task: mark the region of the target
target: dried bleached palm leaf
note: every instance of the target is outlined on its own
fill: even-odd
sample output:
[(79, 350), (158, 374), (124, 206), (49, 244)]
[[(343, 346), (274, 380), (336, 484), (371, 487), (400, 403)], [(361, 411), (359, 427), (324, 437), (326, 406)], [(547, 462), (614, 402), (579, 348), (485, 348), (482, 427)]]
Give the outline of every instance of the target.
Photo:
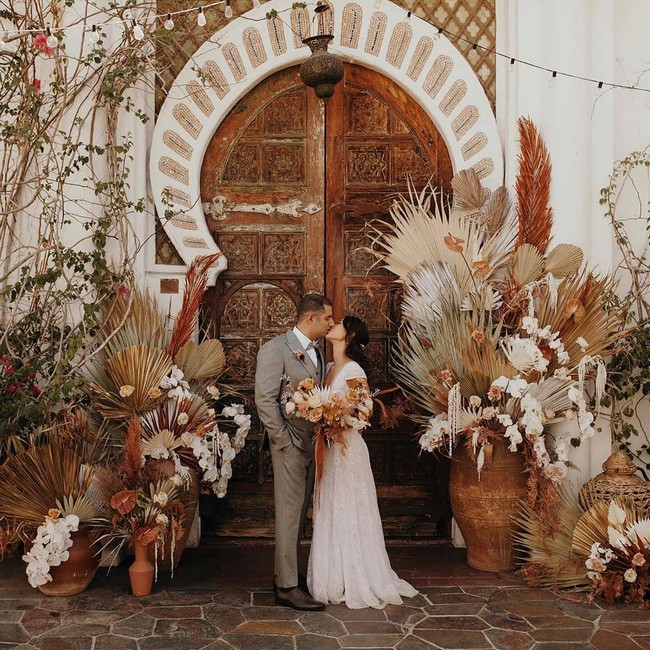
[(226, 360), (222, 345), (220, 341), (216, 339), (209, 339), (199, 344), (189, 341), (181, 347), (174, 358), (176, 365), (183, 370), (185, 380), (189, 381), (196, 380), (204, 380), (215, 378), (221, 374), (225, 368)]
[(524, 242), (516, 251), (512, 259), (512, 266), (511, 273), (516, 282), (521, 286), (537, 280), (542, 276), (544, 269), (544, 258), (534, 246)]
[(493, 237), (506, 223), (512, 210), (512, 203), (506, 188), (502, 186), (493, 191), (486, 209), (486, 213), (484, 223), (488, 236)]
[(569, 244), (558, 244), (547, 254), (545, 271), (552, 274), (557, 278), (563, 278), (578, 273), (582, 265), (584, 257), (582, 249), (577, 246)]
[(471, 168), (466, 170), (462, 170), (453, 177), (451, 182), (454, 201), (461, 210), (480, 211), (484, 204), (486, 199), (486, 191), (482, 186), (475, 169)]

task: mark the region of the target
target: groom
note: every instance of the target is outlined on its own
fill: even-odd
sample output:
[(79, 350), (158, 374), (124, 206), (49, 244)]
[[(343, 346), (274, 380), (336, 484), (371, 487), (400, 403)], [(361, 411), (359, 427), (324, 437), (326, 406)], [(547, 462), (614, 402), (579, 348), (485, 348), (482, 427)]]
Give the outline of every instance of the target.
[(314, 472), (313, 424), (305, 420), (288, 417), (281, 403), (281, 398), (291, 381), (295, 387), (301, 380), (311, 377), (317, 382), (322, 382), (325, 374), (324, 355), (316, 343), (334, 326), (331, 301), (320, 294), (306, 294), (298, 304), (297, 326), (264, 344), (258, 353), (255, 383), (255, 399), (257, 411), (264, 428), (263, 448), (270, 448), (272, 458), (274, 479), (275, 525), (275, 602), (299, 610), (323, 610), (324, 604), (312, 598), (307, 589), (304, 576), (299, 576), (297, 565), (298, 548), (314, 484)]

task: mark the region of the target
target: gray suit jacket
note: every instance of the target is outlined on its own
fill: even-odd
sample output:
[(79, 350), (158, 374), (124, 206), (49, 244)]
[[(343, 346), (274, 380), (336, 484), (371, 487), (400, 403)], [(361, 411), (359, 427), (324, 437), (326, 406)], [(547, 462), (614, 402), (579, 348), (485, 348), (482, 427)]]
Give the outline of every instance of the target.
[(291, 442), (297, 447), (305, 451), (312, 450), (313, 424), (305, 420), (287, 416), (281, 401), (282, 395), (288, 392), (289, 381), (295, 388), (301, 380), (310, 377), (317, 382), (322, 382), (324, 377), (324, 359), (321, 351), (317, 348), (317, 353), (320, 359), (320, 369), (315, 366), (293, 332), (291, 329), (269, 341), (260, 348), (257, 358), (255, 385), (255, 400), (257, 411), (264, 429), (262, 447), (267, 449), (269, 444), (282, 448)]

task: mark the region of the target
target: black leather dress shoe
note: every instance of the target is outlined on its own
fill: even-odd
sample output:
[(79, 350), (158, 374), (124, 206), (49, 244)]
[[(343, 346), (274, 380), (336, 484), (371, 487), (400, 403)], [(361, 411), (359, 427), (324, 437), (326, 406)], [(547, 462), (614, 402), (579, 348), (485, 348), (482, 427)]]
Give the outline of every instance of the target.
[(312, 598), (307, 591), (302, 589), (298, 586), (287, 589), (276, 587), (275, 592), (275, 598), (276, 604), (290, 607), (296, 610), (305, 611), (321, 611), (325, 609), (325, 604)]

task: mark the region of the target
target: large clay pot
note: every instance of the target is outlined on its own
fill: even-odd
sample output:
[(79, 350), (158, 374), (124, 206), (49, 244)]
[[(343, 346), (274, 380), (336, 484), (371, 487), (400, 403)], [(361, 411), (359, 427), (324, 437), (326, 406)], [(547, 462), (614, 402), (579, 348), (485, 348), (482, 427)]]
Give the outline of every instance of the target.
[(523, 455), (519, 452), (513, 453), (508, 450), (507, 441), (502, 437), (494, 440), (491, 457), (488, 452), (479, 480), (476, 465), (465, 449), (464, 442), (460, 442), (453, 454), (450, 472), (450, 496), (453, 515), (466, 543), (468, 564), (476, 569), (493, 572), (513, 570), (514, 566), (514, 557), (512, 541), (512, 517), (516, 513), (518, 500), (524, 497), (526, 492), (526, 480)]
[(148, 548), (151, 544), (147, 545), (137, 542), (134, 538), (133, 543), (135, 555), (135, 560), (129, 568), (129, 574), (133, 596), (146, 596), (151, 594), (154, 576), (154, 565), (148, 556)]
[(68, 550), (69, 554), (69, 559), (58, 566), (51, 567), (50, 574), (54, 579), (38, 588), (42, 593), (49, 596), (69, 596), (81, 593), (88, 587), (94, 576), (99, 565), (99, 556), (95, 554), (100, 550), (98, 546), (92, 545), (96, 538), (96, 532), (91, 530), (90, 526), (82, 525), (78, 531), (71, 533), (72, 545)]
[[(200, 487), (197, 471), (189, 467), (191, 478), (188, 490), (181, 490), (180, 497), (185, 509), (185, 520), (183, 526), (183, 534), (175, 540), (173, 556), (173, 568), (177, 567), (182, 556), (197, 509)], [(158, 547), (158, 571), (168, 571), (172, 570), (171, 559), (171, 535), (167, 536), (164, 548)], [(175, 474), (174, 462), (169, 459), (158, 463), (157, 470), (161, 477), (168, 478)], [(149, 559), (155, 562), (155, 544), (151, 543), (149, 547)]]

